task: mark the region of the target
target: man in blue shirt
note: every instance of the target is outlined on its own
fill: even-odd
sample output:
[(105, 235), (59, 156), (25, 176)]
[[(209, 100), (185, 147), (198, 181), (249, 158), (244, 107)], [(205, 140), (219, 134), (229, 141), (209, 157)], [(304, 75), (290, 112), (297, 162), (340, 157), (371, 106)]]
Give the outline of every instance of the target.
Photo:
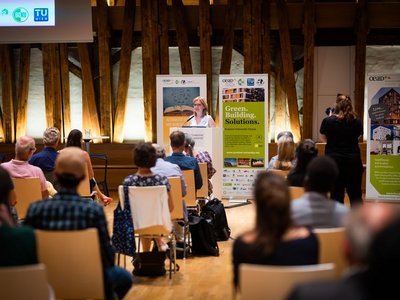
[(170, 144), (173, 151), (172, 155), (165, 158), (165, 160), (171, 163), (175, 164), (179, 166), (181, 170), (194, 170), (195, 182), (195, 188), (200, 189), (203, 184), (199, 167), (197, 161), (194, 157), (186, 156), (183, 152), (185, 148), (185, 136), (183, 132), (179, 131), (173, 131), (170, 135)]
[(29, 163), (42, 169), (47, 181), (51, 182), (54, 186), (55, 182), (55, 178), (53, 174), (56, 159), (58, 154), (56, 149), (59, 143), (60, 139), (60, 132), (58, 128), (54, 127), (50, 127), (45, 130), (43, 134), (43, 140), (44, 148), (42, 151), (35, 154), (30, 158)]

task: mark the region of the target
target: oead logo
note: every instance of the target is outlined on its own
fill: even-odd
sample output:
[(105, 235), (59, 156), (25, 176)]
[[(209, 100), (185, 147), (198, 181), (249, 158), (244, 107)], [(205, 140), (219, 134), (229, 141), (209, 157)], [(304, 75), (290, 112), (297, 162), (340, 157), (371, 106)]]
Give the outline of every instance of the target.
[(231, 78), (229, 79), (222, 79), (222, 82), (224, 86), (233, 86), (235, 85), (235, 81), (237, 80)]
[(254, 78), (248, 78), (247, 81), (247, 85), (250, 86), (254, 86), (255, 80), (254, 82)]
[(385, 76), (369, 76), (369, 81), (383, 81), (385, 80)]
[(34, 22), (48, 22), (49, 20), (49, 15), (48, 8), (34, 8)]

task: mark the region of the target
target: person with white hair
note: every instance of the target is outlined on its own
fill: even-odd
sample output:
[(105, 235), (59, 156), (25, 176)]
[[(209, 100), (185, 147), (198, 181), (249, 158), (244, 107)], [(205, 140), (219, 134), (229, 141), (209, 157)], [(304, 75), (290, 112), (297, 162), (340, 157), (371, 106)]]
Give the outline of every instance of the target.
[(48, 196), (47, 182), (43, 172), (40, 168), (32, 165), (28, 163), (33, 154), (36, 150), (36, 147), (34, 139), (28, 136), (21, 136), (17, 141), (15, 147), (15, 159), (13, 159), (8, 162), (2, 163), (1, 166), (9, 173), (12, 178), (28, 178), (39, 177), (41, 184), (42, 198), (47, 198)]

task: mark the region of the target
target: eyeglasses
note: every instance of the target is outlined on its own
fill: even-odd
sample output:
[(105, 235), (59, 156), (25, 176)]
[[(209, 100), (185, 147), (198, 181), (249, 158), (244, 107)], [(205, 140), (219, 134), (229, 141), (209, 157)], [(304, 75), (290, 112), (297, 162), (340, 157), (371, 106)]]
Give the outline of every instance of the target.
[(28, 149), (31, 150), (29, 151), (36, 152), (37, 149), (34, 147), (32, 147)]

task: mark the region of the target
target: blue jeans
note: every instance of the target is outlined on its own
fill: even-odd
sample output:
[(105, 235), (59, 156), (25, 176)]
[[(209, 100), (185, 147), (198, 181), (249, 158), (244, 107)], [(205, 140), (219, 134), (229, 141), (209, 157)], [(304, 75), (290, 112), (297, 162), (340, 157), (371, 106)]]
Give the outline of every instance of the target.
[(133, 281), (133, 277), (131, 273), (122, 268), (117, 266), (113, 266), (105, 269), (106, 281), (106, 294), (110, 294), (110, 287), (113, 292), (117, 294), (119, 299), (123, 299), (123, 298), (132, 286)]

